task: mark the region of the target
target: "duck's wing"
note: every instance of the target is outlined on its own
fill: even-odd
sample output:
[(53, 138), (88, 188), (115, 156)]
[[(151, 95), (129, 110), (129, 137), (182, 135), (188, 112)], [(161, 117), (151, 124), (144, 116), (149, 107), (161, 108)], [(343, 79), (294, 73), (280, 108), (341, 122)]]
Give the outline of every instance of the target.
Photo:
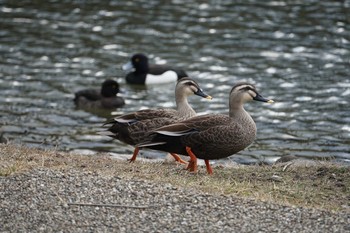
[(255, 136), (255, 133), (248, 137), (245, 133), (245, 129), (242, 130), (242, 125), (234, 123), (228, 115), (214, 114), (216, 115), (208, 115), (190, 118), (190, 119), (159, 128), (153, 131), (140, 143), (138, 143), (137, 147), (146, 147), (152, 149), (181, 154), (188, 155), (186, 147), (190, 148), (197, 158), (206, 159), (217, 159), (229, 156), (243, 149), (250, 144)]
[(174, 67), (166, 65), (162, 65), (150, 64), (149, 67), (149, 73), (155, 75), (160, 75), (170, 70), (174, 71), (177, 75), (179, 79), (184, 77), (188, 77), (187, 73), (183, 70), (177, 67)]
[(80, 99), (79, 98), (83, 97), (90, 101), (96, 101), (102, 98), (102, 97), (99, 90), (91, 89), (85, 89), (87, 90), (82, 90), (75, 93), (75, 94), (74, 102), (76, 102)]
[(160, 75), (169, 70), (171, 70), (171, 67), (166, 65), (149, 64), (149, 69), (148, 73), (155, 75)]
[(170, 136), (181, 136), (195, 132), (206, 130), (212, 127), (218, 126), (225, 125), (229, 123), (230, 119), (228, 116), (219, 114), (206, 114), (208, 115), (197, 116), (180, 122), (165, 126), (159, 128), (154, 130), (153, 132), (156, 133), (165, 135)]
[(104, 125), (115, 124), (115, 123), (126, 124), (132, 124), (136, 122), (142, 121), (159, 118), (177, 118), (177, 111), (173, 109), (143, 109), (145, 110), (141, 110), (134, 112), (122, 115), (111, 119), (107, 121)]
[[(112, 133), (110, 136), (117, 139), (127, 143), (131, 145), (134, 145), (142, 141), (148, 134), (148, 132), (156, 128), (173, 123), (181, 119), (176, 119), (175, 115), (163, 114), (153, 114), (152, 116), (153, 111), (143, 111), (142, 115), (144, 116), (135, 116), (135, 113), (125, 115), (122, 117), (118, 117), (113, 119), (105, 124), (109, 124), (109, 128), (106, 130)], [(163, 115), (168, 116), (172, 117), (164, 117)], [(143, 115), (148, 112), (148, 115)], [(139, 111), (136, 115), (140, 114)]]
[(164, 151), (186, 155), (185, 145), (183, 139), (185, 138), (192, 137), (214, 127), (225, 125), (229, 123), (230, 117), (225, 115), (217, 114), (209, 114), (207, 115), (197, 116), (183, 121), (171, 124), (161, 127), (149, 132), (140, 143), (137, 144), (138, 147), (146, 147), (152, 149)]

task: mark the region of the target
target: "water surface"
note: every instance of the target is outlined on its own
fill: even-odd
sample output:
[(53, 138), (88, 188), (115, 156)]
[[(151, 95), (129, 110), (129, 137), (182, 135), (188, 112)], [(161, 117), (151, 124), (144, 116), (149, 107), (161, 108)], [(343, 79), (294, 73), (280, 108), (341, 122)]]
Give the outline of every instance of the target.
[[(285, 154), (315, 159), (333, 159), (346, 163), (350, 163), (350, 112), (349, 108), (350, 92), (349, 66), (350, 62), (350, 32), (349, 27), (350, 1), (260, 1), (256, 0), (231, 2), (227, 1), (172, 1), (140, 0), (136, 1), (46, 1), (39, 4), (31, 1), (0, 1), (0, 121), (2, 134), (11, 141), (32, 146), (88, 153), (100, 151), (131, 154), (132, 147), (99, 135), (98, 130), (102, 123), (111, 116), (151, 107), (174, 107), (174, 84), (143, 88), (127, 85), (124, 80), (125, 72), (120, 69), (133, 53), (140, 52), (148, 54), (152, 62), (162, 64), (166, 63), (184, 68), (192, 78), (196, 79), (205, 91), (215, 97), (211, 102), (193, 96), (190, 101), (198, 113), (228, 113), (228, 93), (235, 82), (243, 80), (255, 83), (262, 95), (275, 100), (275, 104), (250, 103), (245, 106), (256, 122), (258, 129), (257, 139), (249, 148), (229, 158), (240, 163), (250, 163), (259, 161), (272, 162)], [(92, 112), (76, 109), (72, 101), (74, 92), (86, 88), (98, 87), (106, 78), (113, 78), (120, 82), (127, 106), (110, 112), (102, 111)], [(143, 156), (155, 158), (163, 154), (144, 151)]]

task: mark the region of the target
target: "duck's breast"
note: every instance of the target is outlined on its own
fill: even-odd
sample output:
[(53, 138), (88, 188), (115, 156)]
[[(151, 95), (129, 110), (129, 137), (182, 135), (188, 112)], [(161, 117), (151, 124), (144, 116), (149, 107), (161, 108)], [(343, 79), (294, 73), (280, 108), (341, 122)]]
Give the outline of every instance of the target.
[(127, 74), (126, 78), (126, 82), (130, 84), (143, 85), (145, 84), (146, 76), (146, 74), (133, 72), (129, 72), (131, 73)]

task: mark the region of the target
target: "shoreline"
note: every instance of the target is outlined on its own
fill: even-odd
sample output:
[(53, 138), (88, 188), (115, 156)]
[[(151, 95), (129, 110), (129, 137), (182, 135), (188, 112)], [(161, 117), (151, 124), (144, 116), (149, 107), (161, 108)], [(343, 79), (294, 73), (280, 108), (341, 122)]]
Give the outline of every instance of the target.
[(230, 167), (214, 166), (214, 176), (207, 175), (204, 167), (200, 167), (198, 174), (192, 174), (184, 170), (182, 165), (172, 163), (148, 162), (137, 161), (131, 164), (126, 161), (112, 159), (107, 153), (92, 156), (80, 155), (51, 150), (40, 150), (12, 144), (0, 144), (0, 179), (3, 187), (0, 191), (1, 203), (1, 232), (13, 229), (28, 231), (47, 231), (60, 229), (66, 231), (112, 230), (122, 232), (168, 232), (208, 231), (210, 228), (213, 232), (232, 230), (243, 232), (256, 231), (273, 231), (279, 229), (313, 232), (318, 229), (341, 232), (350, 230), (350, 189), (350, 168), (327, 162), (321, 162), (312, 165), (285, 163), (271, 166), (241, 165)]

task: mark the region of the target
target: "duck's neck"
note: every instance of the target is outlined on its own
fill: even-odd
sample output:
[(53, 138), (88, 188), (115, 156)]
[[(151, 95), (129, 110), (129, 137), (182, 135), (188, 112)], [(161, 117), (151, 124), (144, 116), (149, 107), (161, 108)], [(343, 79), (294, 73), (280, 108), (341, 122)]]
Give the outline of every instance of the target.
[(192, 117), (196, 115), (196, 113), (193, 108), (189, 105), (187, 98), (188, 97), (181, 96), (177, 95), (179, 96), (176, 96), (176, 104), (178, 113), (180, 117), (183, 117), (188, 118)]
[(234, 119), (235, 122), (238, 122), (248, 128), (248, 127), (255, 131), (256, 131), (256, 125), (254, 121), (247, 111), (243, 108), (243, 104), (239, 104), (239, 105), (232, 106), (230, 107), (229, 116)]

